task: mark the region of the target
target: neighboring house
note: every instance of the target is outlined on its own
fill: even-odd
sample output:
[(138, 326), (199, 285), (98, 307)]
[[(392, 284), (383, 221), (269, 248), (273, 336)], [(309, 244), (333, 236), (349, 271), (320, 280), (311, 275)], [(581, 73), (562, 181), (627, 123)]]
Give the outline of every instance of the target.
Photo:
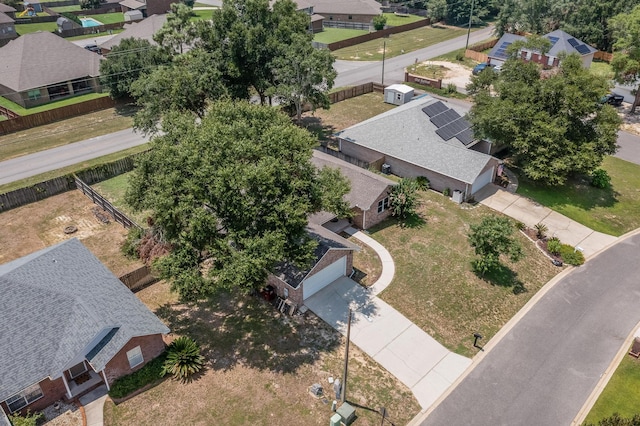
[(127, 24), (124, 25), (124, 31), (120, 33), (103, 43), (99, 45), (103, 54), (107, 53), (120, 43), (123, 39), (131, 38), (147, 40), (153, 45), (158, 45), (153, 39), (154, 34), (160, 30), (166, 21), (166, 14), (161, 14), (159, 15), (153, 15), (139, 22)]
[(72, 43), (50, 32), (36, 32), (27, 34), (11, 41), (0, 49), (0, 95), (22, 106), (27, 108), (74, 95), (100, 91), (99, 76), (100, 57), (94, 53)]
[(417, 99), (360, 123), (338, 133), (339, 149), (345, 155), (379, 167), (384, 164), (394, 174), (401, 177), (413, 177), (424, 176), (429, 179), (431, 188), (440, 191), (447, 189), (461, 191), (464, 199), (468, 199), (481, 188), (494, 180), (499, 160), (488, 154), (496, 150), (490, 142), (475, 139), (469, 122), (463, 117), (468, 111), (460, 106), (448, 105), (427, 95)]
[(3, 3), (0, 3), (0, 13), (3, 13), (7, 15), (12, 18), (15, 18), (15, 12), (18, 11), (14, 8), (10, 6)]
[[(389, 192), (394, 182), (382, 176), (322, 152), (314, 150), (311, 162), (319, 169), (326, 167), (338, 169), (350, 182), (350, 191), (345, 197), (353, 213), (351, 221), (354, 225), (362, 229), (367, 229), (372, 226), (379, 223), (388, 217), (390, 213), (389, 206)], [(313, 215), (309, 219), (311, 223), (322, 225), (336, 218), (334, 214), (326, 212), (321, 212)]]
[(18, 35), (15, 28), (15, 20), (7, 14), (1, 11), (0, 12), (0, 46), (7, 44), (11, 40), (18, 38)]
[(42, 409), (60, 399), (73, 399), (104, 383), (108, 389), (115, 379), (137, 370), (165, 350), (163, 336), (170, 330), (77, 239), (71, 239), (0, 266), (0, 321), (3, 325), (2, 342), (0, 346), (0, 404), (6, 413)]
[(291, 263), (286, 262), (277, 266), (275, 273), (268, 277), (267, 283), (275, 288), (279, 296), (289, 299), (299, 307), (308, 298), (341, 277), (351, 275), (353, 260), (353, 252), (361, 250), (358, 246), (341, 237), (333, 232), (319, 225), (311, 223), (308, 226), (308, 232), (318, 243), (314, 255), (314, 260), (310, 267), (302, 270)]
[[(521, 59), (538, 63), (546, 67), (559, 67), (561, 54), (568, 54), (576, 53), (580, 56), (584, 67), (589, 68), (593, 60), (594, 54), (597, 50), (569, 34), (561, 30), (556, 30), (543, 36), (551, 42), (551, 48), (544, 56), (539, 51), (527, 49), (522, 49), (518, 52)], [(488, 63), (495, 65), (501, 65), (508, 59), (507, 48), (514, 42), (518, 40), (526, 40), (526, 37), (505, 33), (488, 54)]]
[(313, 4), (313, 10), (315, 14), (323, 15), (325, 21), (338, 22), (346, 22), (371, 23), (374, 17), (382, 13), (381, 4), (374, 0), (311, 0)]
[(135, 0), (124, 0), (119, 3), (123, 13), (134, 10), (139, 10), (143, 15), (145, 17), (151, 16), (155, 14), (164, 14), (170, 12), (170, 5), (176, 1), (174, 0), (145, 0), (141, 1)]

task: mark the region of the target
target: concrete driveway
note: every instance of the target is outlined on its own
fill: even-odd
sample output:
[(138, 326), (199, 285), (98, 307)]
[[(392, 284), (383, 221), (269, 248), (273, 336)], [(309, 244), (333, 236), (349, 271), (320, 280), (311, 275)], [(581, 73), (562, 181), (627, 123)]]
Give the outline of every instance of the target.
[(349, 278), (344, 277), (337, 280), (305, 301), (305, 305), (322, 319), (344, 335), (346, 335), (348, 308), (353, 310), (350, 340), (403, 383), (410, 388), (424, 410), (437, 400), (471, 363), (470, 359), (451, 352), (389, 305)]
[(563, 243), (582, 248), (585, 257), (591, 256), (616, 241), (616, 237), (595, 231), (563, 215), (523, 197), (505, 190), (490, 183), (475, 194), (476, 200), (485, 205), (531, 227), (538, 223), (544, 223), (548, 228), (547, 235), (558, 237)]

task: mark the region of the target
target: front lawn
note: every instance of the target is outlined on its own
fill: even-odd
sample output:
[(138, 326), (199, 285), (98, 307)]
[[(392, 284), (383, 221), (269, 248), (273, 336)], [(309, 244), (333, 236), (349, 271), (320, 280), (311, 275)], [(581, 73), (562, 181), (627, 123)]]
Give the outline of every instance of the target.
[(594, 230), (615, 236), (619, 236), (640, 226), (640, 166), (614, 157), (606, 157), (601, 167), (611, 176), (612, 187), (608, 189), (600, 189), (592, 187), (585, 179), (575, 179), (563, 186), (550, 188), (533, 184), (525, 179), (520, 179), (518, 193), (554, 210)]
[(315, 33), (313, 41), (321, 43), (328, 44), (348, 39), (370, 33), (364, 30), (333, 28), (326, 27), (322, 32)]
[(386, 42), (386, 51), (385, 55), (386, 59), (417, 50), (466, 34), (466, 30), (461, 28), (449, 27), (423, 27), (417, 29), (391, 35), (387, 38), (376, 39), (363, 43), (334, 51), (333, 53), (337, 59), (348, 60), (375, 61), (382, 60), (384, 43)]
[[(167, 324), (175, 335), (188, 335), (198, 342), (206, 359), (206, 370), (191, 383), (183, 384), (170, 379), (118, 405), (107, 402), (104, 409), (106, 426), (125, 425), (270, 425), (274, 424), (327, 425), (331, 416), (331, 401), (336, 399), (328, 377), (341, 378), (344, 350), (344, 338), (312, 314), (294, 317), (280, 315), (273, 306), (256, 297), (220, 294), (208, 301), (195, 304), (180, 304), (162, 281), (136, 294)], [(357, 406), (358, 425), (379, 425), (381, 418), (377, 411), (382, 406), (386, 407), (393, 424), (405, 424), (421, 410), (410, 391), (359, 349), (351, 345), (347, 400)], [(314, 382), (323, 385), (325, 398), (316, 399), (307, 390)]]
[(115, 12), (117, 13), (112, 13), (92, 15), (81, 16), (84, 17), (89, 17), (94, 19), (104, 24), (110, 24), (115, 23), (124, 22), (124, 14), (120, 12)]
[(602, 393), (598, 398), (585, 420), (585, 423), (594, 424), (605, 418), (617, 413), (624, 417), (630, 418), (639, 413), (638, 404), (640, 400), (640, 360), (625, 355), (609, 382)]
[(28, 24), (16, 24), (15, 26), (16, 32), (20, 35), (22, 35), (39, 31), (48, 32), (53, 32), (57, 30), (57, 24), (55, 21), (53, 22), (34, 23)]
[(397, 15), (393, 13), (383, 13), (383, 16), (387, 19), (386, 24), (388, 26), (399, 26), (408, 24), (427, 19), (417, 15), (408, 15), (404, 16), (400, 15)]
[(470, 208), (464, 208), (438, 193), (429, 191), (421, 193), (420, 220), (404, 228), (392, 219), (370, 230), (370, 235), (388, 249), (395, 263), (396, 273), (393, 282), (380, 297), (449, 349), (465, 356), (474, 356), (478, 351), (473, 347), (474, 333), (478, 332), (484, 336), (481, 344), (486, 343), (538, 290), (562, 269), (556, 267), (521, 233), (514, 231), (522, 246), (525, 256), (519, 263), (503, 262), (505, 267), (483, 280), (471, 271), (471, 262), (475, 257), (474, 252), (467, 239), (470, 224), (479, 223), (483, 217), (497, 213), (481, 205)]

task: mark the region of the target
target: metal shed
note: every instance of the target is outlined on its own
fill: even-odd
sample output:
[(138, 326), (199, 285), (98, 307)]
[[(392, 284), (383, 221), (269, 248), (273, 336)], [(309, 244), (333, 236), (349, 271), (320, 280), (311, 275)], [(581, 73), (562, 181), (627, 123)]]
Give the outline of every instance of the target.
[(384, 89), (384, 102), (396, 105), (400, 105), (404, 104), (408, 102), (413, 98), (414, 94), (414, 89), (409, 86), (401, 84), (392, 84)]

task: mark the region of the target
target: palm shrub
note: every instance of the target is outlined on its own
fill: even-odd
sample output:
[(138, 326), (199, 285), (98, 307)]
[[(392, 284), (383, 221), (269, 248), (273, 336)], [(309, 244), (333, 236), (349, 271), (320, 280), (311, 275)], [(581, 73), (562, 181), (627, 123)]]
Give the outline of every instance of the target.
[(430, 187), (430, 182), (428, 178), (424, 176), (419, 176), (415, 178), (417, 186), (419, 190), (428, 190)]
[(560, 252), (561, 248), (562, 245), (560, 241), (557, 237), (552, 237), (547, 243), (547, 248), (549, 252), (557, 256)]
[(536, 235), (538, 239), (542, 239), (545, 238), (548, 227), (544, 224), (540, 222), (533, 226), (536, 231)]
[(181, 336), (170, 344), (167, 351), (167, 357), (163, 366), (163, 374), (172, 374), (175, 379), (184, 382), (190, 380), (191, 376), (201, 370), (204, 365), (204, 358), (200, 353), (200, 348), (194, 340), (186, 336)]

